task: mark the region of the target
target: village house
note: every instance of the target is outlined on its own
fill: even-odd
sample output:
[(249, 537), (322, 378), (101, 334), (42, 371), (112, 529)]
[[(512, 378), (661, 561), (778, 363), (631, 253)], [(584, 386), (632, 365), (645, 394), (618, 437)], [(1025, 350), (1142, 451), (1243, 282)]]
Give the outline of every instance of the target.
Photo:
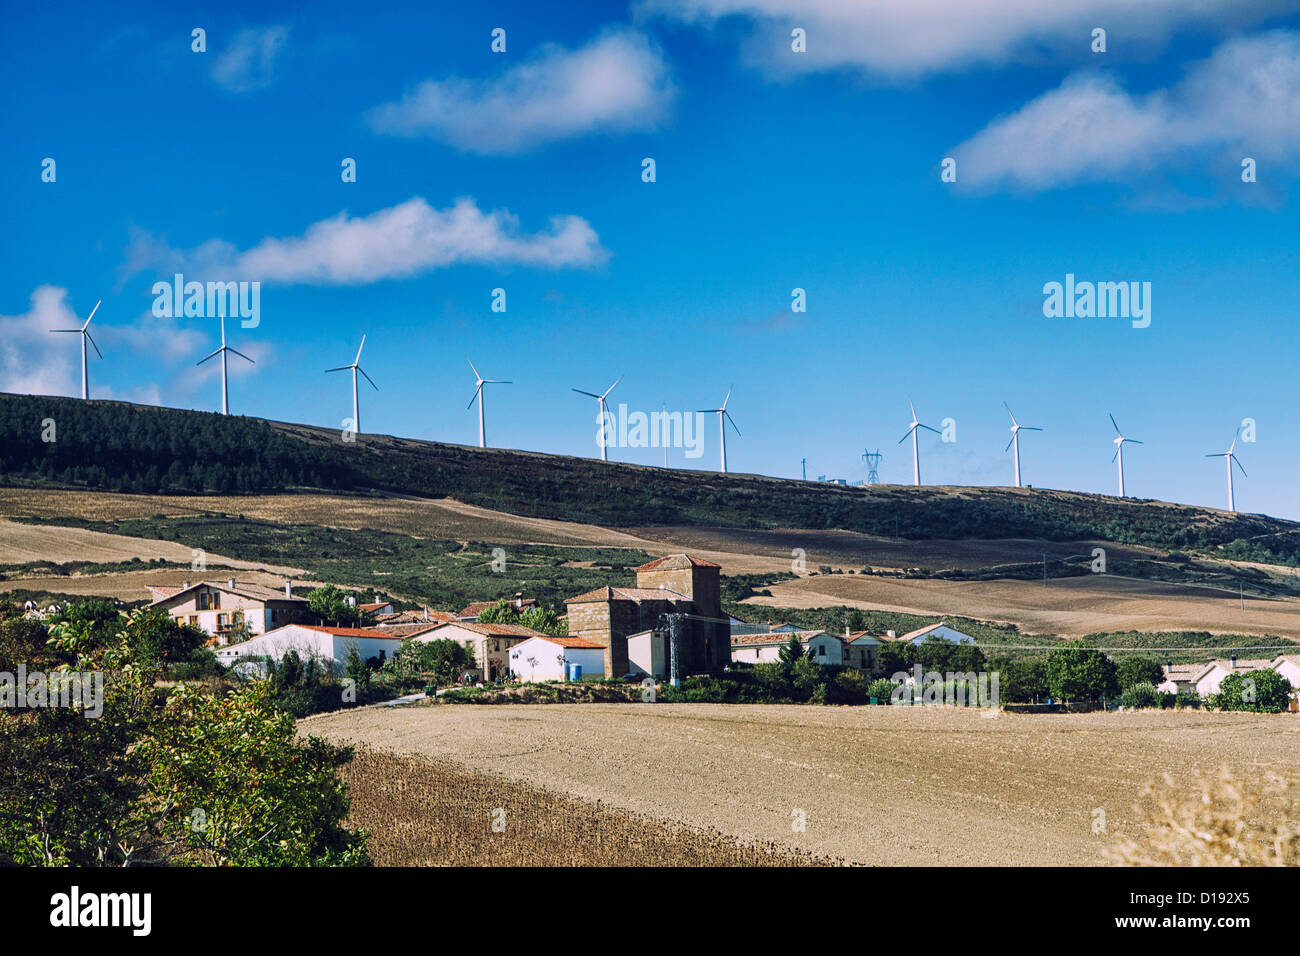
[(354, 649), (363, 661), (374, 659), (381, 663), (391, 658), (401, 647), (401, 638), (375, 629), (334, 627), (299, 624), (291, 624), (268, 631), (247, 641), (218, 648), (215, 652), (218, 661), (226, 666), (243, 666), (251, 664), (257, 673), (266, 674), (266, 660), (277, 662), (292, 650), (305, 661), (312, 660), (329, 669), (336, 675), (344, 673), (349, 656)]
[(604, 677), (619, 678), (631, 673), (628, 655), (628, 639), (634, 635), (667, 627), (666, 614), (679, 615), (678, 649), (680, 654), (679, 671), (682, 675), (719, 671), (730, 661), (729, 624), (721, 609), (720, 565), (682, 553), (662, 557), (636, 568), (636, 587), (603, 587), (566, 600), (569, 635), (595, 642), (604, 649)]
[(531, 638), (545, 636), (542, 632), (522, 625), (490, 623), (486, 624), (469, 621), (455, 621), (435, 625), (406, 636), (421, 641), (447, 639), (454, 640), (466, 647), (473, 655), (476, 669), (483, 680), (493, 682), (505, 680), (511, 669), (509, 651), (515, 645)]
[(603, 673), (604, 649), (600, 644), (578, 637), (541, 635), (521, 641), (509, 649), (510, 669), (523, 681), (534, 682), (552, 680), (567, 680), (571, 675), (576, 678), (592, 674), (599, 675)]
[(225, 581), (201, 581), (177, 587), (163, 586), (148, 586), (153, 599), (148, 607), (162, 609), (180, 623), (198, 627), (210, 636), (209, 644), (226, 645), (232, 633), (263, 634), (281, 626), (305, 620), (307, 616), (307, 600), (292, 594), (291, 585), (286, 582), (283, 591), (250, 582), (239, 582), (232, 578)]
[(896, 635), (894, 631), (888, 631), (884, 637), (885, 642), (920, 644), (924, 643), (926, 639), (932, 637), (955, 643), (975, 644), (975, 638), (945, 624), (941, 621), (935, 624), (924, 626), (902, 635)]

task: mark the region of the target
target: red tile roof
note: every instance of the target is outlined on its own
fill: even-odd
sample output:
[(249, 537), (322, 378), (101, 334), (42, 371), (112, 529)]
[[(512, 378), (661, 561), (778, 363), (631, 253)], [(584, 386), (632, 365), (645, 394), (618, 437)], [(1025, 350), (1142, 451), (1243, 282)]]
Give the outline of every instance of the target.
[(632, 601), (636, 602), (656, 600), (661, 601), (688, 601), (691, 600), (671, 590), (652, 588), (628, 588), (607, 586), (567, 599), (565, 603), (590, 603), (617, 600)]
[(519, 637), (526, 638), (540, 636), (548, 636), (542, 632), (522, 625), (512, 624), (484, 623), (460, 621), (454, 621), (435, 625), (429, 629), (430, 631), (448, 627), (463, 628), (484, 636), (501, 637)]
[(564, 636), (538, 635), (540, 638), (563, 647), (579, 649), (603, 649), (604, 645), (584, 638)]
[(688, 567), (719, 568), (720, 565), (683, 553), (678, 553), (661, 557), (636, 568), (635, 571), (647, 571), (663, 569), (667, 570)]
[[(500, 602), (492, 601), (473, 602), (461, 610), (459, 617), (476, 617), (489, 608), (494, 607)], [(524, 598), (520, 607), (523, 608), (534, 606), (538, 603), (535, 598)], [(507, 603), (514, 605), (513, 599), (507, 599)]]
[(399, 636), (376, 629), (339, 627), (316, 625), (297, 624), (288, 626), (294, 626), (315, 631), (328, 633), (335, 636), (354, 637), (379, 638), (394, 640), (401, 640)]

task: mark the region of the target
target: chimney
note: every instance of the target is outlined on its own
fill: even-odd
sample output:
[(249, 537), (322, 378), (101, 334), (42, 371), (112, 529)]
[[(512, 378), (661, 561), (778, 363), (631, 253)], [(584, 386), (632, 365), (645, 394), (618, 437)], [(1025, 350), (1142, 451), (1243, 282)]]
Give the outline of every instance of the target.
[(426, 622), (429, 620), (429, 610), (426, 606), (423, 609), (423, 617)]
[(233, 590), (236, 585), (235, 580), (232, 576), (232, 578), (228, 579), (228, 587)]
[(292, 598), (292, 589), (291, 582), (287, 581), (285, 583), (285, 598)]
[(522, 608), (523, 602), (522, 592), (516, 592), (515, 599), (515, 604), (516, 608)]
[(844, 633), (845, 637), (846, 637), (850, 636), (851, 630), (850, 632), (850, 627), (846, 624), (844, 631)]
[(1235, 653), (1230, 656), (1230, 669), (1237, 669), (1237, 657)]
[(896, 638), (896, 632), (893, 630), (887, 630), (887, 637), (891, 639)]
[(1166, 667), (1166, 674), (1171, 673), (1173, 665), (1172, 663), (1172, 659), (1167, 659), (1165, 667)]

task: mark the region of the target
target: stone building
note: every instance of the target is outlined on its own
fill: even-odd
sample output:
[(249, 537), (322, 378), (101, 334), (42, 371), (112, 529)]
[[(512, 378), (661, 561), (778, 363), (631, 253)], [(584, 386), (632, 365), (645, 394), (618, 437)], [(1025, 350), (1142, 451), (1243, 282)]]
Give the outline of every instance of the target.
[(635, 588), (604, 587), (567, 599), (568, 634), (598, 643), (604, 648), (605, 677), (621, 677), (629, 672), (627, 638), (649, 630), (666, 632), (665, 614), (691, 615), (681, 621), (678, 641), (681, 675), (718, 671), (731, 660), (729, 623), (721, 608), (720, 565), (682, 553), (659, 558), (635, 569), (637, 580)]

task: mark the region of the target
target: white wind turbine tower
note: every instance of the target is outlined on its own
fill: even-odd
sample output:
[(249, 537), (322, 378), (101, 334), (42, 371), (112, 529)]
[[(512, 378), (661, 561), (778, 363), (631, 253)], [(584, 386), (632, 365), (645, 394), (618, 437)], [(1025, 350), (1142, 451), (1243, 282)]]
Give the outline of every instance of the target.
[(1125, 442), (1140, 444), (1145, 442), (1124, 437), (1112, 415), (1108, 415), (1116, 432), (1116, 437), (1112, 440), (1116, 447), (1116, 451), (1111, 461), (1118, 461), (1118, 480), (1119, 496), (1124, 498), (1125, 492), (1122, 449)]
[(351, 370), (352, 374), (353, 416), (352, 420), (354, 432), (360, 433), (357, 372), (360, 372), (377, 392), (378, 387), (359, 365), (359, 361), (366, 337), (364, 333), (355, 360), (350, 365), (327, 369), (326, 372), (346, 370)]
[(899, 445), (910, 436), (912, 438), (914, 465), (914, 485), (920, 486), (919, 455), (917, 440), (917, 429), (924, 428), (941, 435), (938, 430), (930, 426), (924, 425), (918, 421), (913, 403), (909, 398), (909, 408), (911, 409), (912, 419), (907, 432), (900, 440)]
[(1205, 457), (1224, 457), (1227, 470), (1228, 496), (1228, 508), (1230, 512), (1235, 511), (1232, 464), (1235, 462), (1242, 473), (1243, 477), (1247, 476), (1244, 468), (1234, 454), (1236, 442), (1239, 430), (1234, 430), (1234, 436), (1228, 452), (1208, 454)]
[(232, 352), (254, 365), (254, 360), (226, 344), (226, 338), (224, 328), (224, 317), (221, 317), (221, 347), (198, 362), (195, 366), (199, 366), (217, 355), (221, 355), (222, 401), (222, 415), (228, 414), (227, 359), (226, 352)]
[(511, 381), (503, 380), (488, 380), (483, 378), (471, 361), (466, 357), (476, 377), (476, 390), (467, 408), (471, 407), (477, 399), (478, 403), (479, 447), (485, 447), (485, 430), (483, 389), (486, 384), (511, 384)]
[(601, 461), (607, 460), (606, 434), (607, 412), (607, 397), (620, 382), (623, 376), (620, 376), (602, 395), (575, 388), (571, 389), (580, 394), (589, 396), (597, 399), (601, 426), (600, 435)]
[(81, 337), (82, 379), (82, 399), (88, 399), (88, 372), (86, 343), (89, 342), (102, 361), (102, 354), (88, 331), (88, 327), (102, 300), (99, 299), (82, 327), (71, 329), (57, 329), (49, 331), (64, 333), (79, 333)]
[(719, 414), (720, 438), (720, 473), (727, 473), (726, 458), (725, 433), (725, 425), (729, 421), (739, 437), (740, 433), (732, 417), (727, 410), (730, 395), (734, 389), (734, 384), (729, 389), (720, 408), (697, 410), (701, 413), (715, 413)]
[(1039, 427), (1023, 426), (1018, 423), (1008, 405), (1004, 401), (1004, 407), (1006, 407), (1013, 423), (1010, 430), (1012, 436), (1005, 450), (1014, 448), (1014, 487), (1021, 487), (1020, 460), (1018, 437), (1020, 430), (1044, 430)]

